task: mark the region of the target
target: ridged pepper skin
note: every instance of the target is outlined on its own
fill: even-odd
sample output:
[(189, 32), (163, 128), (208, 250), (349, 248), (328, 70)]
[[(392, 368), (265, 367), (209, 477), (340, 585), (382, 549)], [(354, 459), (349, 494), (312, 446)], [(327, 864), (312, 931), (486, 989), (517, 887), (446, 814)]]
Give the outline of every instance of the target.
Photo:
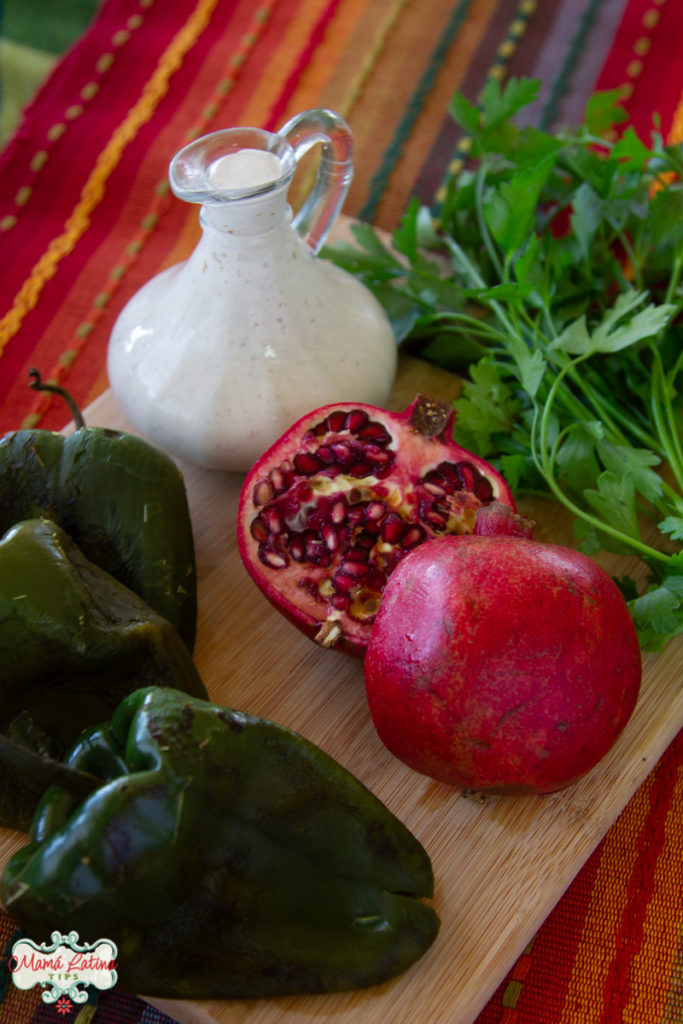
[[(36, 751), (60, 759), (84, 729), (110, 716), (123, 697), (145, 685), (167, 686), (206, 698), (206, 691), (190, 654), (174, 628), (134, 593), (87, 559), (67, 534), (51, 520), (35, 519), (15, 524), (0, 540), (0, 733)], [(5, 764), (0, 770), (0, 824), (28, 829), (39, 795), (30, 776)]]
[(174, 626), (191, 652), (195, 641), (197, 610), (195, 555), (191, 523), (183, 477), (171, 458), (144, 440), (133, 435), (104, 428), (82, 426), (69, 436), (43, 430), (18, 430), (0, 438), (0, 535), (19, 521), (32, 518), (51, 518), (70, 535), (87, 557), (131, 589)]
[(239, 999), (344, 990), (379, 983), (404, 971), (426, 951), (438, 933), (439, 917), (424, 899), (433, 896), (433, 875), (427, 852), (401, 822), (349, 772), (302, 736), (274, 723), (169, 690), (147, 688), (125, 698), (109, 723), (84, 734), (67, 759), (69, 766), (108, 779), (84, 801), (67, 797), (61, 787), (48, 790), (35, 817), (30, 844), (11, 858), (1, 881), (1, 896), (7, 910), (36, 942), (56, 928), (76, 929), (81, 936), (105, 936), (117, 942), (119, 987), (158, 997)]

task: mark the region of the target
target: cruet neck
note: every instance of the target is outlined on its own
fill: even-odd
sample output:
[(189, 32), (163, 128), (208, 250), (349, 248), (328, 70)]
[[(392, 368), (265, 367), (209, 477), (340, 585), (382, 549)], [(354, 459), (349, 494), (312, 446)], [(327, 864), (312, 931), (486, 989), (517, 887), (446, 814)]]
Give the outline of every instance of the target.
[(188, 202), (200, 204), (202, 224), (228, 233), (245, 234), (260, 234), (275, 227), (285, 216), (287, 191), (296, 167), (294, 151), (286, 140), (265, 130), (254, 128), (232, 128), (215, 132), (196, 140), (178, 152), (171, 162), (169, 173), (171, 188), (178, 197)]
[(274, 228), (289, 209), (285, 197), (298, 163), (311, 147), (320, 146), (320, 158), (315, 180), (292, 221), (292, 227), (314, 254), (319, 251), (343, 205), (353, 174), (351, 133), (343, 117), (326, 109), (305, 111), (289, 120), (277, 134), (258, 128), (232, 128), (216, 131), (193, 141), (178, 152), (171, 162), (169, 172), (171, 188), (180, 199), (202, 206), (202, 226), (237, 234), (261, 234)]

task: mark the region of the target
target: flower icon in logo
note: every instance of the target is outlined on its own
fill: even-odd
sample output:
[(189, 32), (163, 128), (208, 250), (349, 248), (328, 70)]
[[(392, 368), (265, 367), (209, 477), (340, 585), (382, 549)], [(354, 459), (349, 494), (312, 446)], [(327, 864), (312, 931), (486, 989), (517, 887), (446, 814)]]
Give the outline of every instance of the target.
[(55, 1005), (58, 1013), (64, 1015), (71, 1013), (71, 1000), (65, 996), (61, 996)]

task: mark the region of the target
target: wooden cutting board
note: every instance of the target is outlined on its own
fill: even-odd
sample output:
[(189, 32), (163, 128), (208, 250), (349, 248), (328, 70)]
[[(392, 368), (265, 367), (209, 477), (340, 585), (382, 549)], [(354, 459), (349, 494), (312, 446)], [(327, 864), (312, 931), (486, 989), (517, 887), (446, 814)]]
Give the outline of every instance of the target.
[[(465, 798), (462, 792), (411, 772), (385, 750), (374, 731), (366, 704), (361, 664), (336, 652), (320, 649), (272, 609), (244, 570), (236, 547), (235, 520), (242, 475), (208, 471), (183, 463), (197, 545), (199, 613), (196, 661), (213, 701), (272, 719), (302, 733), (347, 767), (396, 813), (425, 846), (433, 861), (436, 882), (435, 905), (443, 923), (435, 944), (417, 964), (397, 980), (371, 989), (340, 994), (248, 1002), (186, 1002), (150, 1000), (182, 1024), (275, 1024), (350, 1024), (439, 1024), (470, 1024), (683, 724), (682, 639), (671, 643), (663, 654), (645, 657), (644, 683), (639, 703), (627, 729), (609, 755), (578, 784), (552, 796)], [(403, 359), (391, 403), (393, 408), (404, 408), (419, 390), (451, 397), (457, 393), (457, 379), (415, 360)], [(538, 520), (537, 538), (567, 543), (570, 535), (553, 506), (525, 507)], [(87, 410), (88, 424), (130, 429), (109, 392)], [(0, 829), (0, 867), (25, 837)], [(616, 558), (604, 561), (610, 571), (635, 573), (630, 561)]]

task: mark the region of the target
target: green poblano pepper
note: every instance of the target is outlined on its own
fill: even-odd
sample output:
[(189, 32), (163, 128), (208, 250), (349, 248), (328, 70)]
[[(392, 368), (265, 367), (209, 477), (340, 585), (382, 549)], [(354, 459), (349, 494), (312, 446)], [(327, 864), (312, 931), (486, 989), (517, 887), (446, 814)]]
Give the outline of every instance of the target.
[[(129, 589), (87, 559), (67, 534), (51, 520), (27, 520), (12, 527), (0, 541), (0, 733), (26, 748), (59, 759), (86, 727), (107, 718), (125, 695), (145, 685), (169, 686), (205, 698), (207, 693), (186, 646), (172, 626)], [(27, 829), (44, 786), (25, 766), (4, 764), (0, 773), (0, 824)]]
[(87, 427), (68, 393), (39, 381), (36, 386), (41, 390), (57, 390), (69, 403), (77, 428), (69, 437), (48, 430), (26, 429), (9, 433), (0, 439), (0, 535), (22, 519), (48, 518), (59, 524), (74, 540), (86, 557), (125, 584), (174, 626), (191, 651), (194, 645), (197, 613), (196, 572), (193, 537), (184, 480), (176, 464), (167, 454), (137, 436), (105, 428)]
[(438, 934), (439, 916), (422, 898), (432, 897), (433, 879), (429, 855), (405, 826), (350, 773), (305, 738), (271, 722), (167, 690), (148, 688), (126, 697), (107, 724), (84, 733), (65, 762), (78, 772), (98, 774), (104, 781), (84, 800), (56, 786), (48, 790), (34, 819), (30, 843), (11, 858), (1, 881), (1, 895), (7, 910), (34, 941), (48, 938), (54, 928), (115, 940), (119, 985), (128, 990), (161, 997), (236, 999), (334, 991), (373, 985), (399, 974), (422, 955)]

